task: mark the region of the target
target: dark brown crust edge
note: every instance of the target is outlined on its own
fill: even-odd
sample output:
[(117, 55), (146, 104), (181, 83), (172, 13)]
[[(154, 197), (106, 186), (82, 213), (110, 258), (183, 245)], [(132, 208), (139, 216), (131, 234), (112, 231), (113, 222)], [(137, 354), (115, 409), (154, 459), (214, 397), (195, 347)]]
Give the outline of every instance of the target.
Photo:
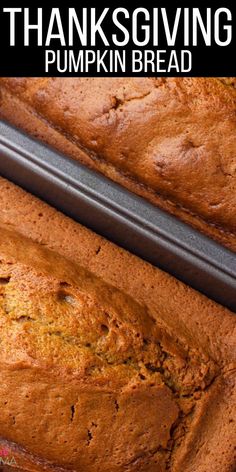
[[(52, 466), (48, 463), (46, 461), (42, 461), (27, 452), (16, 444), (10, 443), (10, 442), (0, 438), (0, 448), (6, 448), (9, 453), (4, 465), (0, 465), (0, 472), (8, 472), (6, 471), (19, 472), (23, 471), (26, 472), (67, 472), (67, 470), (62, 468)], [(69, 471), (73, 472), (73, 470)]]

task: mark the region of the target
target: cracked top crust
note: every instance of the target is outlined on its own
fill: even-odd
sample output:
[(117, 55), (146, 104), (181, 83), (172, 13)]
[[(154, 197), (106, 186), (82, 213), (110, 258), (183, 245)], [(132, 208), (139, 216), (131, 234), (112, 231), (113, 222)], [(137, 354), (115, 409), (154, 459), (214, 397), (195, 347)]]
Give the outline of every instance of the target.
[(235, 78), (68, 78), (0, 78), (1, 101), (0, 112), (2, 116), (65, 153), (101, 172), (139, 194), (147, 198), (152, 202), (186, 221), (230, 248), (236, 251), (236, 99)]
[(90, 232), (8, 182), (0, 178), (0, 376), (0, 429), (1, 445), (5, 445), (15, 458), (18, 466), (29, 471), (124, 472), (233, 472), (236, 464), (234, 452), (236, 411), (235, 396), (236, 319), (234, 315), (165, 274)]

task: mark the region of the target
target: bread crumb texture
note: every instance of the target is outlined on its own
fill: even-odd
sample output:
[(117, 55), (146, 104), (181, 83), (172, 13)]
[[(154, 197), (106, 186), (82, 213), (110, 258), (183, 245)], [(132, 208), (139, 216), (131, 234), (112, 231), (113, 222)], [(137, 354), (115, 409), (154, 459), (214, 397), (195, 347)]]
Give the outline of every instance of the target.
[[(1, 344), (0, 363), (1, 378), (0, 387), (0, 435), (22, 460), (27, 456), (25, 470), (72, 470), (80, 472), (157, 472), (172, 471), (232, 471), (235, 463), (233, 453), (235, 434), (235, 404), (233, 400), (235, 375), (233, 360), (210, 355), (208, 350), (180, 339), (178, 333), (164, 327), (162, 322), (145, 304), (136, 301), (129, 295), (109, 284), (85, 268), (23, 236), (1, 223), (0, 240), (0, 340)], [(229, 320), (235, 320), (226, 309)]]

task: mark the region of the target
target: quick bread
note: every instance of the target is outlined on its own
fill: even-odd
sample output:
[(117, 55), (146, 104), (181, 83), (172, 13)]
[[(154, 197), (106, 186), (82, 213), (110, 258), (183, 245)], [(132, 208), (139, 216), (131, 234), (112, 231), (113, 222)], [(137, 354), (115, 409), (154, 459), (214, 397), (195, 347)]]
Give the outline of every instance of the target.
[(0, 115), (4, 118), (61, 151), (111, 178), (200, 230), (235, 251), (236, 245), (236, 78), (231, 78), (0, 78), (1, 103)]
[(235, 452), (236, 433), (235, 429), (236, 411), (235, 395), (236, 365), (235, 315), (166, 274), (91, 232), (5, 180), (0, 178), (0, 363), (1, 367), (0, 398), (1, 411), (0, 420), (1, 446), (6, 448), (19, 469), (31, 471), (122, 472), (234, 472), (236, 463)]

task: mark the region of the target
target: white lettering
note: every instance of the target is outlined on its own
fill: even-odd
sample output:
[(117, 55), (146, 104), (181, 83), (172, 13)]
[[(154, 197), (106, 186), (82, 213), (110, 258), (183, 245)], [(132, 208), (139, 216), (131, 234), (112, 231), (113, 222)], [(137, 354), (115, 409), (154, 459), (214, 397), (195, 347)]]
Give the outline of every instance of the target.
[(123, 13), (125, 17), (125, 18), (129, 18), (129, 13), (127, 9), (123, 8), (118, 8), (114, 10), (112, 18), (113, 18), (114, 25), (124, 34), (124, 38), (123, 41), (121, 41), (117, 39), (117, 35), (115, 34), (112, 35), (112, 39), (113, 43), (117, 46), (124, 46), (128, 44), (129, 40), (129, 32), (120, 22), (117, 17), (119, 13)]
[(232, 25), (223, 25), (223, 29), (227, 32), (226, 38), (224, 41), (220, 40), (220, 15), (223, 13), (227, 15), (227, 20), (230, 21), (232, 20), (232, 14), (230, 10), (226, 8), (220, 8), (216, 10), (215, 15), (214, 21), (215, 29), (215, 41), (217, 45), (221, 46), (225, 46), (229, 45), (232, 39)]
[(29, 31), (32, 30), (36, 30), (37, 32), (37, 44), (38, 46), (42, 46), (42, 31), (43, 27), (42, 22), (42, 8), (38, 8), (37, 11), (37, 23), (35, 24), (30, 24), (29, 21), (29, 8), (25, 8), (24, 11), (24, 44), (25, 46), (29, 46)]
[(96, 20), (96, 8), (91, 8), (91, 46), (96, 46), (96, 36), (98, 32), (100, 36), (104, 44), (104, 45), (109, 46), (109, 43), (101, 27), (101, 23), (102, 23), (109, 10), (109, 8), (105, 8), (100, 16), (98, 20)]
[[(61, 44), (61, 46), (66, 46), (66, 43), (64, 35), (61, 17), (59, 8), (52, 8), (49, 24), (46, 40), (45, 44), (47, 47), (50, 46), (51, 40), (54, 39), (59, 39)], [(53, 33), (54, 26), (56, 26), (58, 31), (57, 33)]]
[(167, 15), (166, 8), (161, 8), (162, 18), (163, 16), (163, 22), (165, 30), (165, 33), (167, 41), (168, 46), (173, 46), (175, 45), (176, 37), (178, 29), (179, 21), (180, 20), (181, 8), (177, 8), (174, 23), (173, 30), (171, 36), (170, 30), (169, 23)]
[(87, 44), (87, 8), (83, 8), (82, 11), (82, 17), (83, 29), (80, 24), (76, 13), (75, 8), (69, 8), (69, 17), (68, 19), (69, 23), (68, 27), (69, 31), (68, 45), (73, 47), (74, 41), (74, 26), (75, 26), (80, 42), (82, 46), (86, 46)]
[(22, 8), (3, 8), (3, 12), (5, 13), (9, 13), (10, 15), (10, 46), (15, 46), (15, 17), (16, 13), (22, 12)]
[(51, 50), (46, 50), (45, 53), (45, 72), (48, 73), (49, 71), (49, 64), (53, 64), (55, 62), (56, 58), (56, 56), (55, 51)]
[(138, 16), (140, 13), (144, 14), (145, 18), (146, 21), (150, 20), (150, 14), (148, 10), (144, 8), (138, 8), (134, 10), (134, 11), (132, 19), (133, 25), (133, 41), (135, 45), (139, 46), (143, 46), (147, 45), (150, 39), (150, 26), (148, 25), (141, 25), (141, 29), (145, 32), (144, 38), (142, 41), (138, 40), (137, 34), (138, 30)]

